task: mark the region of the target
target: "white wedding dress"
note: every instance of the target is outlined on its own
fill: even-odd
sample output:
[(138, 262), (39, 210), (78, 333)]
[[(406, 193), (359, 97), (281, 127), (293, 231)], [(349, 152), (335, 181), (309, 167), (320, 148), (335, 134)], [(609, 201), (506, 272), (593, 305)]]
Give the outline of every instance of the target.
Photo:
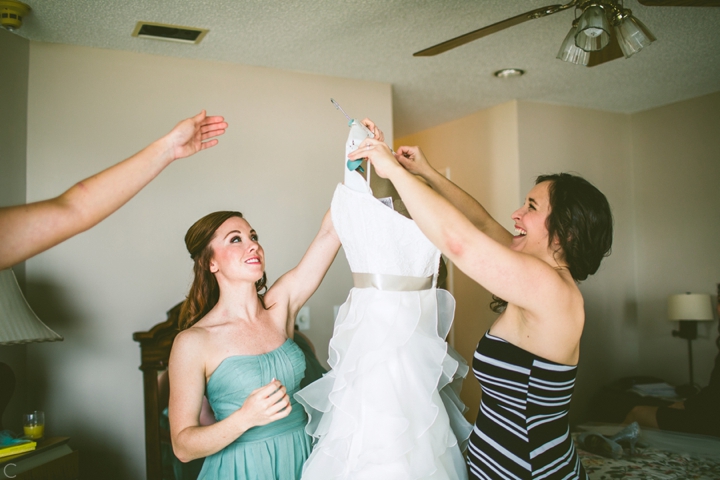
[(338, 185), (332, 200), (332, 218), (352, 271), (355, 285), (339, 310), (329, 348), (330, 371), (320, 379), (295, 394), (295, 398), (305, 407), (309, 417), (307, 431), (313, 438), (313, 450), (303, 469), (302, 480), (323, 479), (467, 479), (466, 464), (462, 455), (472, 428), (463, 416), (465, 407), (458, 397), (461, 383), (468, 370), (467, 363), (444, 341), (452, 322), (456, 302), (448, 291), (435, 289), (440, 253), (411, 220), (394, 211), (373, 197), (369, 187), (357, 172), (347, 172), (345, 185)]

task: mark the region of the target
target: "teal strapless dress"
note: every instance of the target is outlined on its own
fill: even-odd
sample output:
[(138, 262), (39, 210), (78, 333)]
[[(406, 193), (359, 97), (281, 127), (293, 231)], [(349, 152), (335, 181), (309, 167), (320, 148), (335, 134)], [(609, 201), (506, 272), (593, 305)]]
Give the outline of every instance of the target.
[(300, 478), (303, 464), (311, 452), (311, 439), (305, 432), (307, 416), (302, 406), (298, 405), (294, 397), (305, 374), (306, 363), (303, 351), (289, 338), (278, 348), (270, 352), (255, 356), (232, 356), (223, 360), (208, 380), (206, 394), (218, 421), (222, 420), (241, 407), (248, 395), (256, 389), (267, 384), (275, 377), (285, 386), (291, 402), (292, 410), (288, 416), (271, 424), (251, 428), (224, 449), (206, 458), (198, 479), (205, 480), (291, 480)]

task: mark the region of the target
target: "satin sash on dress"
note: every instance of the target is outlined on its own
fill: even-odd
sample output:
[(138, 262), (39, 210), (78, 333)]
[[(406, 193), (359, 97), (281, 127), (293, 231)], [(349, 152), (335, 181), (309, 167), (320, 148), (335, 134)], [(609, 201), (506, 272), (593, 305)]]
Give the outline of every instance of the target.
[(432, 288), (433, 276), (422, 277), (403, 276), (384, 274), (357, 273), (353, 272), (352, 274), (355, 288), (374, 288), (385, 291), (411, 291), (426, 290)]

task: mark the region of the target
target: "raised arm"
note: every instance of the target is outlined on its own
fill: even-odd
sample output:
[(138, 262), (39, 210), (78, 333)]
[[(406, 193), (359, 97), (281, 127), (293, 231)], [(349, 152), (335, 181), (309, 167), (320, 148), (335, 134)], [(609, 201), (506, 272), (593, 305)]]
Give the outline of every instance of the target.
[(89, 229), (111, 214), (127, 202), (174, 160), (192, 155), (199, 151), (216, 145), (218, 141), (215, 137), (224, 133), (227, 125), (221, 116), (208, 117), (205, 111), (181, 122), (170, 132), (131, 157), (97, 174), (78, 183), (58, 197), (29, 204), (0, 208), (0, 270), (9, 267), (46, 250), (77, 234)]
[(192, 328), (179, 333), (174, 341), (169, 362), (170, 396), (168, 409), (171, 431), (171, 438), (174, 454), (183, 462), (205, 457), (221, 450), (254, 426), (264, 425), (288, 416), (292, 408), (285, 388), (276, 379), (251, 393), (240, 408), (224, 419), (210, 425), (202, 426), (201, 418), (206, 379), (205, 368), (204, 331)]
[(473, 225), (467, 217), (447, 200), (400, 165), (386, 145), (371, 139), (365, 139), (364, 144), (370, 145), (370, 149), (361, 148), (349, 156), (351, 160), (361, 156), (369, 158), (379, 176), (390, 179), (400, 195), (414, 220), (425, 235), (462, 271), (488, 290), (509, 302), (535, 313), (544, 308), (558, 308), (559, 300), (566, 288), (558, 274), (546, 263), (530, 255), (517, 252), (496, 241)]
[[(512, 234), (499, 224), (485, 209), (479, 202), (432, 167), (418, 146), (401, 146), (394, 154), (395, 158), (407, 171), (424, 179), (427, 184), (447, 200), (456, 208), (469, 219), (472, 224), (496, 241), (504, 245), (509, 245), (512, 240)], [(374, 133), (376, 141), (384, 142), (384, 136), (382, 132), (371, 120), (366, 118), (361, 122)]]
[(513, 236), (493, 218), (479, 202), (462, 189), (432, 167), (418, 146), (401, 146), (395, 154), (395, 158), (407, 171), (423, 178), (429, 186), (447, 200), (464, 215), (477, 228), (496, 241), (504, 245), (510, 245)]
[(299, 310), (318, 288), (339, 250), (341, 244), (333, 225), (330, 210), (327, 211), (324, 217), (319, 231), (298, 265), (278, 279), (268, 292), (266, 296), (266, 303), (271, 304), (279, 300), (286, 299), (288, 313), (286, 329), (290, 337), (294, 329), (294, 320)]

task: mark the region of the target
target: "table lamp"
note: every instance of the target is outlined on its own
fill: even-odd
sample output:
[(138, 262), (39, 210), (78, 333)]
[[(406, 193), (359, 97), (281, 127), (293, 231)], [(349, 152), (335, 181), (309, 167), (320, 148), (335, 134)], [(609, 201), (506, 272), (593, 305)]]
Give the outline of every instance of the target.
[[(20, 289), (12, 269), (8, 268), (0, 271), (0, 346), (23, 344), (37, 342), (62, 341), (63, 337), (54, 332), (39, 319), (27, 303)], [(15, 388), (15, 376), (8, 364), (0, 362), (0, 430), (3, 430), (2, 418), (5, 410), (11, 399)]]
[(679, 321), (679, 330), (673, 330), (672, 335), (687, 340), (689, 360), (689, 384), (678, 386), (675, 391), (682, 397), (688, 397), (698, 391), (694, 381), (693, 366), (692, 341), (697, 338), (697, 321), (710, 321), (714, 320), (710, 295), (706, 294), (693, 294), (688, 292), (684, 294), (670, 295), (668, 298), (668, 321)]

